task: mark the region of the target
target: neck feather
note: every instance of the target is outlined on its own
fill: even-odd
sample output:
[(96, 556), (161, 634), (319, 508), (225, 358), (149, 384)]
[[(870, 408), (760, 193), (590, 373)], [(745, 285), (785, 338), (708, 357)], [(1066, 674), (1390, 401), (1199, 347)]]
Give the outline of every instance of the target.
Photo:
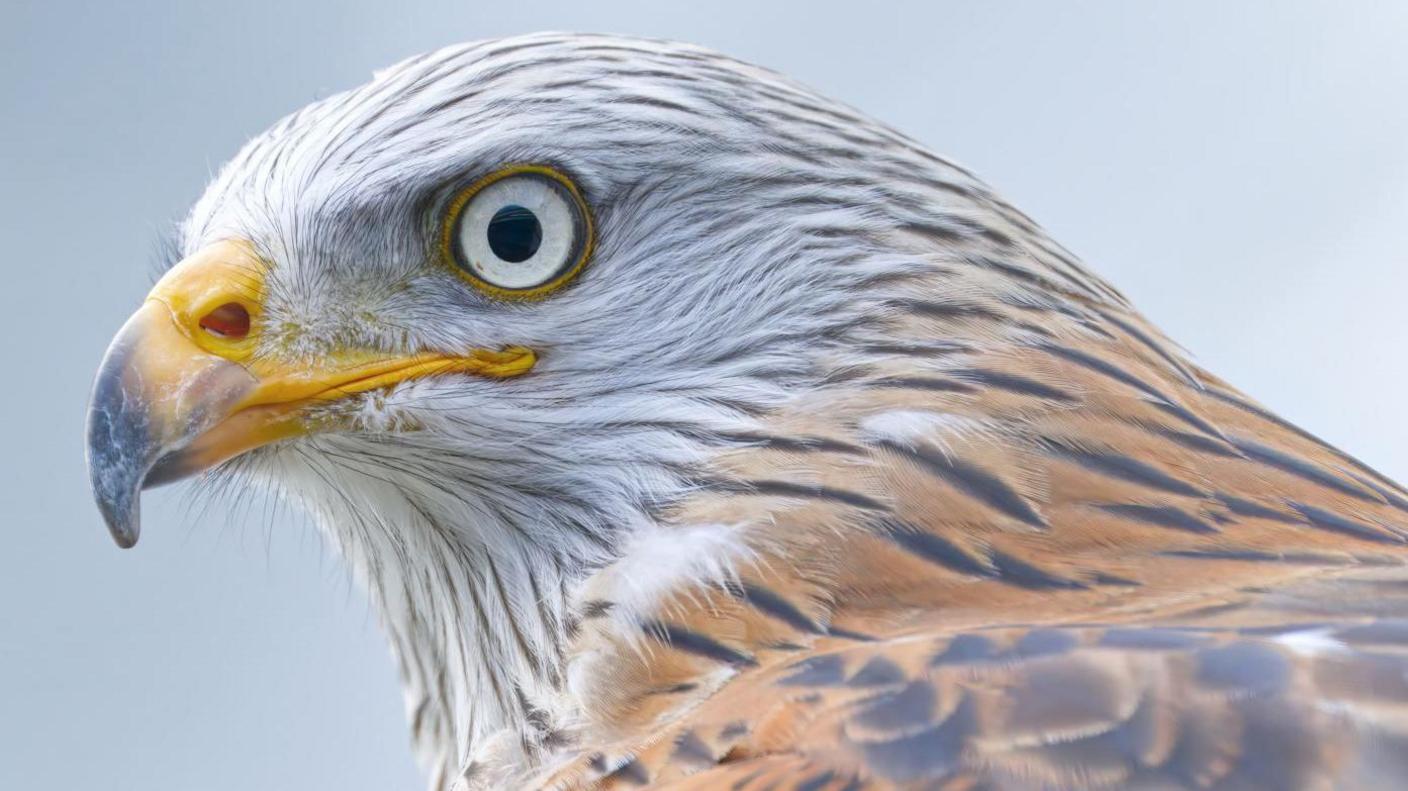
[(684, 485), (664, 464), (686, 462), (677, 439), (673, 442), (676, 459), (616, 464), (600, 456), (591, 457), (591, 469), (555, 468), (540, 460), (497, 458), (482, 478), (463, 454), (435, 446), (423, 433), (316, 437), (253, 456), (243, 469), (309, 510), (371, 596), (398, 663), (418, 758), (435, 775), (431, 788), (446, 788), (490, 750), (496, 763), (517, 763), (558, 739), (572, 718), (562, 703), (566, 646), (575, 623), (574, 591), (591, 573), (616, 559), (628, 537), (654, 525), (651, 505)]

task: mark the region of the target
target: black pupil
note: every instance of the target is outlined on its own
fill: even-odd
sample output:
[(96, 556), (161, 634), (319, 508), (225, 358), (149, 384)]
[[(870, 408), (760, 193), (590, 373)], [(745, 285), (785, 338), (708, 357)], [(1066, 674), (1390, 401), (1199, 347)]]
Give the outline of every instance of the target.
[(538, 251), (542, 238), (541, 225), (533, 212), (526, 208), (516, 205), (508, 205), (498, 210), (491, 219), (487, 228), (487, 240), (494, 254), (502, 260), (513, 263), (526, 261)]

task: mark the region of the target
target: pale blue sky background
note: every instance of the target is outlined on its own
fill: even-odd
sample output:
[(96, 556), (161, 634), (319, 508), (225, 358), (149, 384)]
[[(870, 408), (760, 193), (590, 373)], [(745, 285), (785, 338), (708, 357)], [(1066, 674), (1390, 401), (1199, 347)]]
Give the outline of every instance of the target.
[(0, 408), (0, 789), (409, 789), (422, 785), (408, 750), (395, 672), (361, 596), (297, 516), (188, 508), (181, 488), (148, 495), (143, 543), (128, 553), (112, 546), (88, 497), (82, 461), (82, 419), (90, 378), (107, 340), (148, 288), (154, 240), (241, 142), (307, 101), (362, 82), (379, 66), (450, 42), (545, 29), (623, 32), (692, 40), (783, 71), (853, 104), (974, 168), (1128, 294), (1206, 365), (1286, 415), (1400, 479), (1408, 478), (1408, 362), (1403, 359), (1408, 252), (1408, 2), (1310, 2), (816, 2), (388, 2), (384, 0), (88, 3), (0, 0), (0, 343), (4, 364)]

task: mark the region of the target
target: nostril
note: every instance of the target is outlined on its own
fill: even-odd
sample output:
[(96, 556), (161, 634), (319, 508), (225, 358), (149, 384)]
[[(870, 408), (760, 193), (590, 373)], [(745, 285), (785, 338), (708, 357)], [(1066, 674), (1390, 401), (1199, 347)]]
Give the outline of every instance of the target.
[(199, 320), (199, 325), (208, 332), (219, 337), (235, 339), (241, 339), (247, 336), (250, 330), (250, 316), (248, 310), (243, 306), (237, 303), (232, 302), (223, 304), (213, 309)]

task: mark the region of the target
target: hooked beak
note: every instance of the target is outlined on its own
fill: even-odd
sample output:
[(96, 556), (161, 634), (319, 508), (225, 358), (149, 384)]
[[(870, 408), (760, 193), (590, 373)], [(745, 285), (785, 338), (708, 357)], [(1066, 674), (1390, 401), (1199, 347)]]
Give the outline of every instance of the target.
[(125, 548), (135, 545), (140, 531), (140, 490), (186, 478), (248, 451), (276, 441), (337, 428), (329, 419), (310, 416), (308, 407), (420, 377), (456, 373), (506, 378), (528, 372), (537, 361), (531, 350), (514, 346), (501, 351), (474, 349), (460, 355), (426, 354), (396, 356), (355, 349), (343, 350), (297, 366), (259, 355), (260, 309), (265, 266), (248, 243), (231, 240), (207, 247), (178, 264), (157, 283), (142, 306), (122, 326), (105, 354), (94, 385), (87, 419), (87, 459), (93, 495), (116, 543)]

